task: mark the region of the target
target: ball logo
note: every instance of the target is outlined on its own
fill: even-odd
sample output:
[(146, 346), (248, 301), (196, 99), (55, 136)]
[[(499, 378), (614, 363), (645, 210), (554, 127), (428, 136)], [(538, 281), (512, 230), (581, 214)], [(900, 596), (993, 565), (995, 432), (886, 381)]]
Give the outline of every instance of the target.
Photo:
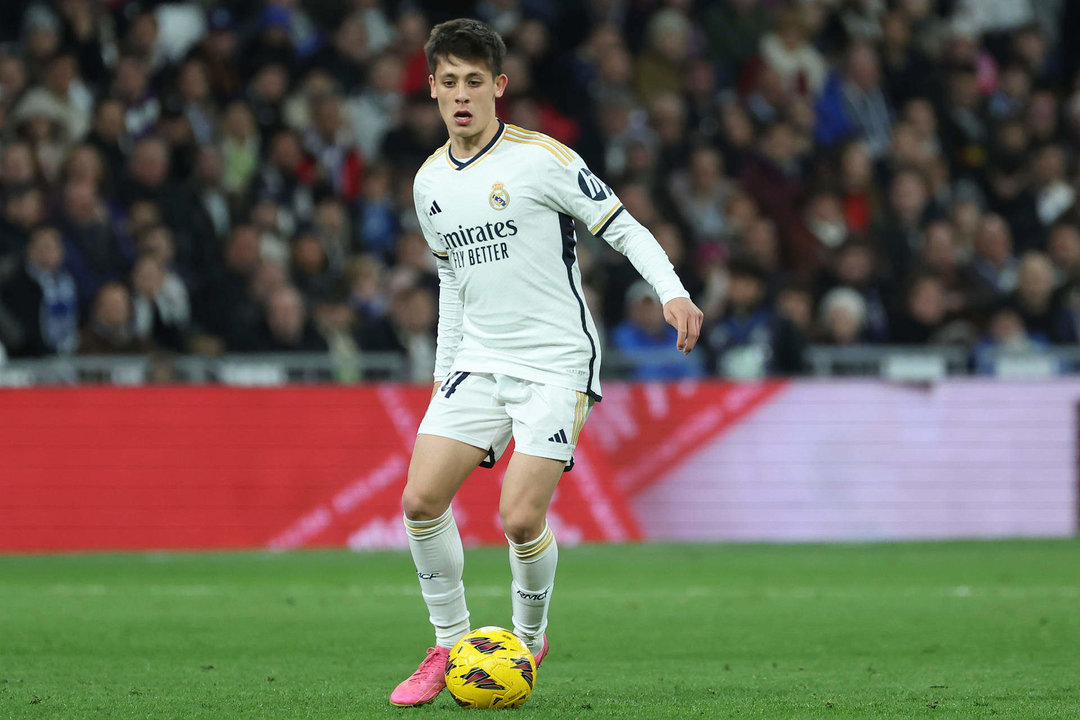
[(469, 672), (462, 677), (463, 684), (467, 685), (471, 684), (480, 689), (495, 690), (504, 690), (505, 686), (498, 682), (487, 672), (480, 668), (472, 668)]
[(510, 198), (509, 194), (502, 182), (495, 182), (492, 187), (492, 191), (489, 197), (489, 203), (492, 208), (496, 210), (504, 210), (508, 206)]
[(531, 689), (534, 684), (534, 666), (530, 661), (528, 657), (512, 658), (513, 667), (519, 671), (524, 679), (528, 684)]
[(582, 168), (578, 174), (578, 183), (581, 190), (586, 196), (595, 201), (601, 201), (614, 194), (611, 188), (597, 177), (587, 168)]
[(490, 654), (498, 650), (506, 648), (501, 641), (495, 640), (485, 637), (473, 637), (465, 640), (474, 646), (476, 650), (484, 654)]

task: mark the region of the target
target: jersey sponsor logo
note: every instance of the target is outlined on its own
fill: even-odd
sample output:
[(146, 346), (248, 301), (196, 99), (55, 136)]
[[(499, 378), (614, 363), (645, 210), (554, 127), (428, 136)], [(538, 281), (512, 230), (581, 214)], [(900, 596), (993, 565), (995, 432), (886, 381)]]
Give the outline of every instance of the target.
[(492, 190), (489, 199), (489, 203), (492, 208), (496, 210), (504, 210), (508, 206), (510, 198), (507, 190), (502, 182), (497, 182), (492, 185)]
[(449, 232), (436, 232), (439, 239), (448, 248), (448, 257), (453, 268), (464, 268), (503, 260), (509, 257), (509, 243), (497, 241), (518, 235), (518, 226), (512, 217), (504, 222), (486, 222), (485, 224), (468, 227), (459, 224), (457, 230)]
[(595, 201), (601, 201), (614, 194), (612, 189), (605, 183), (596, 176), (587, 168), (582, 168), (578, 174), (578, 184), (580, 189), (586, 196)]
[(562, 444), (567, 444), (568, 442), (566, 434), (564, 429), (560, 429), (560, 430), (547, 439), (548, 441), (557, 443)]
[(442, 212), (442, 211), (437, 202), (438, 201), (433, 201), (429, 210), (429, 216), (433, 216), (437, 214)]
[(504, 222), (488, 222), (483, 225), (469, 227), (459, 224), (458, 229), (450, 232), (436, 232), (438, 238), (447, 248), (454, 249), (476, 244), (515, 236), (518, 232), (517, 224), (513, 219), (509, 219)]

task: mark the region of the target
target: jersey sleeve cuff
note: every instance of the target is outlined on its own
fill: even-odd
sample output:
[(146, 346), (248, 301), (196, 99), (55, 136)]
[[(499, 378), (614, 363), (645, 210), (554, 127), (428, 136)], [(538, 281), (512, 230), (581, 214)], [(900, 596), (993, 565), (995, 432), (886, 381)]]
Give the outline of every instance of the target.
[(677, 298), (685, 298), (689, 299), (690, 297), (689, 293), (682, 287), (667, 289), (665, 292), (658, 292), (661, 301), (661, 305), (665, 305), (670, 301)]

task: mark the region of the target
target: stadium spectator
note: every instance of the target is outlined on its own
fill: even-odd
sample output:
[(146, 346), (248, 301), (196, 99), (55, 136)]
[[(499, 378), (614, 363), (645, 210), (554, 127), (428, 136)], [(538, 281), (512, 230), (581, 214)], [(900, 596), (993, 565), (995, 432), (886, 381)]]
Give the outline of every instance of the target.
[(246, 204), (251, 183), (259, 170), (260, 156), (260, 137), (253, 113), (248, 105), (240, 99), (229, 104), (225, 111), (222, 123), (221, 151), (223, 167), (222, 187), (229, 196), (231, 205), (235, 209)]
[(926, 274), (915, 277), (909, 285), (900, 308), (898, 312), (891, 322), (891, 342), (898, 344), (938, 344), (942, 342), (947, 316), (946, 290), (940, 279), (933, 275)]
[(139, 258), (133, 267), (131, 281), (133, 289), (132, 306), (132, 327), (135, 336), (158, 349), (182, 352), (186, 350), (186, 337), (190, 320), (190, 304), (187, 289), (178, 276), (167, 271), (166, 267), (157, 257), (148, 254)]
[(635, 64), (635, 89), (639, 100), (648, 103), (659, 93), (677, 93), (681, 90), (686, 59), (690, 49), (691, 27), (689, 18), (673, 6), (656, 11), (649, 19), (645, 28), (646, 48)]
[(115, 98), (103, 98), (97, 106), (91, 130), (87, 136), (86, 141), (98, 149), (107, 169), (106, 175), (109, 179), (111, 187), (115, 189), (115, 185), (123, 176), (126, 163), (126, 152), (124, 146), (126, 139), (126, 130), (123, 104)]
[(1017, 262), (1013, 252), (1012, 234), (1008, 225), (999, 215), (989, 214), (982, 219), (975, 241), (972, 267), (981, 284), (980, 293), (995, 298), (1003, 297), (1014, 291), (1017, 281)]
[(763, 130), (759, 144), (759, 152), (744, 163), (740, 180), (746, 190), (760, 208), (762, 213), (776, 224), (781, 243), (781, 255), (786, 268), (804, 273), (813, 272), (817, 265), (816, 250), (802, 223), (800, 204), (805, 187), (793, 130), (787, 122), (777, 122)]
[(329, 349), (326, 342), (318, 332), (307, 311), (307, 307), (300, 292), (291, 286), (284, 286), (273, 291), (267, 299), (265, 317), (260, 330), (260, 338), (257, 349), (262, 352), (325, 352)]
[(844, 287), (837, 287), (830, 291), (822, 298), (820, 314), (820, 341), (825, 344), (841, 346), (850, 346), (865, 340), (863, 333), (866, 325), (866, 305), (861, 295), (852, 289)]
[(910, 9), (905, 7), (885, 13), (881, 21), (881, 68), (883, 83), (895, 107), (902, 107), (914, 99), (932, 98), (935, 103), (940, 99), (941, 89), (936, 82), (937, 73), (931, 60), (919, 46), (913, 34), (909, 17)]
[(153, 347), (150, 342), (139, 337), (134, 333), (130, 292), (121, 284), (112, 282), (101, 287), (94, 302), (90, 317), (82, 331), (77, 352), (82, 355), (117, 355), (144, 354)]
[(18, 324), (16, 339), (8, 341), (7, 350), (10, 357), (37, 357), (53, 354), (71, 355), (79, 343), (79, 307), (75, 280), (64, 268), (64, 248), (59, 231), (54, 227), (43, 225), (34, 229), (25, 248), (25, 261), (12, 277), (0, 286), (0, 300)]
[(824, 257), (828, 252), (842, 245), (849, 236), (849, 229), (844, 216), (840, 198), (831, 192), (824, 191), (815, 194), (805, 203), (804, 222), (808, 232), (813, 239), (813, 254), (819, 258)]
[(815, 139), (825, 147), (831, 147), (842, 141), (855, 138), (863, 140), (874, 158), (880, 158), (886, 153), (889, 145), (893, 111), (882, 87), (880, 67), (874, 48), (866, 43), (855, 43), (848, 52), (843, 73), (837, 71), (829, 78), (816, 106), (818, 121)]
[(63, 191), (62, 207), (57, 225), (64, 236), (65, 252), (65, 267), (76, 280), (81, 305), (88, 308), (104, 283), (124, 279), (132, 262), (132, 249), (115, 231), (108, 216), (108, 211), (92, 182), (88, 180), (69, 181)]
[(708, 46), (711, 56), (732, 79), (746, 63), (758, 53), (760, 40), (773, 26), (773, 19), (765, 5), (757, 0), (726, 0), (708, 5), (705, 17), (705, 28), (709, 42)]
[(2, 164), (0, 164), (0, 179), (5, 189), (34, 184), (43, 185), (44, 181), (30, 145), (22, 141), (16, 141), (8, 144), (4, 147)]
[(1056, 281), (1056, 287), (1061, 288), (1080, 282), (1080, 227), (1070, 223), (1061, 223), (1051, 230), (1047, 249), (1054, 265)]
[(609, 339), (614, 347), (624, 355), (633, 369), (631, 376), (639, 380), (672, 380), (685, 377), (695, 369), (679, 357), (660, 359), (663, 350), (670, 348), (677, 338), (677, 331), (666, 323), (661, 303), (650, 285), (645, 280), (639, 280), (628, 289), (626, 295), (626, 319), (610, 330)]
[(872, 229), (872, 233), (893, 277), (904, 278), (911, 272), (913, 260), (922, 242), (922, 229), (933, 213), (926, 177), (913, 167), (904, 167), (896, 172), (890, 185), (888, 205)]
[(31, 230), (43, 220), (45, 211), (41, 193), (34, 185), (20, 185), (11, 188), (4, 194), (3, 212), (0, 216), (0, 280), (6, 273), (7, 269), (14, 265), (22, 255), (28, 243)]
[(201, 244), (203, 239), (199, 237), (196, 224), (197, 214), (192, 207), (187, 195), (170, 177), (170, 153), (168, 144), (159, 137), (147, 137), (137, 142), (132, 150), (122, 191), (124, 197), (129, 203), (141, 200), (155, 203), (161, 211), (162, 221), (170, 227), (173, 233), (176, 247), (176, 264), (182, 275), (192, 276), (202, 271)]
[(1055, 293), (1053, 264), (1046, 254), (1036, 251), (1030, 251), (1022, 256), (1018, 264), (1016, 288), (1012, 296), (1012, 302), (1019, 314), (1029, 335), (1055, 343), (1077, 343), (1075, 318), (1071, 317), (1071, 311), (1061, 305)]
[(987, 324), (987, 330), (974, 347), (972, 356), (975, 372), (988, 375), (998, 373), (998, 361), (1004, 358), (1029, 356), (1045, 352), (1050, 345), (1045, 337), (1028, 331), (1020, 314), (1015, 308), (1007, 304), (1002, 304), (992, 313)]
[(836, 287), (844, 287), (857, 292), (863, 300), (863, 311), (862, 334), (867, 341), (881, 343), (890, 340), (889, 310), (893, 297), (893, 289), (886, 276), (881, 273), (873, 248), (863, 241), (853, 239), (842, 246), (832, 255), (818, 278), (819, 289), (823, 296)]
[(292, 281), (303, 297), (308, 303), (315, 304), (329, 297), (338, 284), (339, 275), (331, 266), (325, 248), (311, 228), (304, 228), (294, 238), (291, 245), (291, 253)]
[(784, 95), (815, 98), (823, 88), (828, 70), (823, 56), (809, 41), (802, 11), (795, 7), (781, 10), (777, 16), (773, 31), (765, 35), (761, 40), (760, 55), (765, 66), (778, 75)]
[(191, 223), (195, 233), (197, 261), (200, 273), (218, 255), (231, 226), (234, 212), (224, 185), (224, 171), (222, 154), (214, 145), (205, 145), (198, 148), (193, 169), (186, 188), (193, 215)]
[(1034, 202), (1039, 225), (1039, 231), (1033, 244), (1037, 247), (1044, 247), (1050, 228), (1075, 204), (1077, 197), (1076, 189), (1067, 181), (1065, 169), (1066, 159), (1064, 148), (1057, 144), (1049, 144), (1038, 150), (1032, 163)]
[(939, 219), (930, 223), (925, 230), (923, 243), (918, 260), (918, 266), (921, 271), (929, 272), (940, 279), (946, 291), (946, 305), (949, 313), (959, 316), (970, 316), (980, 307), (984, 307), (990, 299), (979, 296), (979, 286), (970, 266), (963, 261), (962, 253), (957, 241), (955, 229), (951, 222), (945, 219)]
[(195, 304), (195, 317), (205, 333), (214, 340), (202, 346), (238, 352), (256, 350), (255, 331), (263, 312), (251, 292), (254, 276), (260, 260), (259, 237), (254, 227), (250, 225), (240, 225), (234, 228), (225, 248), (223, 265), (210, 276)]
[(880, 211), (880, 199), (874, 175), (873, 160), (865, 143), (858, 140), (845, 144), (840, 153), (840, 181), (845, 223), (851, 232), (864, 233), (868, 231), (872, 220)]
[(791, 375), (803, 372), (805, 339), (788, 319), (777, 314), (766, 302), (767, 285), (764, 271), (752, 260), (736, 257), (727, 266), (729, 281), (727, 304), (723, 315), (703, 330), (702, 337), (705, 342), (706, 361), (712, 373), (735, 378), (751, 378), (769, 375)]
[(369, 162), (376, 159), (384, 138), (390, 128), (400, 123), (400, 113), (403, 106), (403, 69), (399, 59), (391, 55), (383, 55), (373, 61), (370, 68), (368, 88), (346, 101), (346, 112), (350, 125), (350, 130), (363, 157)]
[(724, 232), (723, 206), (732, 189), (730, 181), (725, 180), (721, 155), (712, 147), (698, 147), (690, 153), (688, 170), (673, 173), (669, 186), (669, 190), (682, 222), (690, 229), (694, 243), (700, 243), (719, 240)]
[(415, 382), (430, 383), (435, 361), (435, 332), (437, 317), (436, 297), (426, 287), (406, 286), (395, 293), (390, 302), (387, 314), (371, 323), (361, 331), (360, 346), (365, 351), (399, 354), (408, 364), (408, 377)]

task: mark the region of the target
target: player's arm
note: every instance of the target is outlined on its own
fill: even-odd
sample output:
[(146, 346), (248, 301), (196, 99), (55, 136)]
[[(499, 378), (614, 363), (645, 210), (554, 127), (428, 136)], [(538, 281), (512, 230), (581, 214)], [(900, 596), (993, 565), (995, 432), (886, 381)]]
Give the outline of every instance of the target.
[(421, 209), (427, 206), (424, 202), (419, 189), (414, 180), (414, 202), (420, 227), (431, 251), (436, 258), (439, 281), (439, 314), (437, 332), (436, 357), (432, 397), (449, 374), (461, 340), (462, 332), (463, 304), (461, 298), (459, 283), (449, 258), (449, 250), (439, 241), (437, 232), (427, 223), (427, 218)]
[(625, 255), (645, 280), (649, 282), (662, 301), (666, 321), (678, 330), (677, 349), (687, 355), (697, 343), (703, 319), (703, 313), (693, 304), (664, 251), (650, 231), (632, 218), (610, 187), (591, 172), (579, 156), (558, 145), (556, 151), (566, 151), (561, 158), (558, 152), (551, 152), (551, 158), (545, 157), (549, 171), (547, 198), (556, 209), (578, 219), (594, 235), (601, 237), (615, 249)]
[(651, 232), (621, 207), (618, 215), (612, 218), (600, 236), (615, 249), (627, 257), (642, 277), (647, 280), (660, 297), (666, 321), (678, 331), (676, 348), (685, 354), (690, 354), (699, 337), (703, 321), (703, 313), (692, 301), (674, 270), (668, 257)]
[(436, 255), (440, 282), (439, 297), (439, 313), (437, 333), (436, 358), (434, 375), (436, 391), (449, 374), (462, 337), (463, 304), (461, 299), (459, 282), (448, 258)]

